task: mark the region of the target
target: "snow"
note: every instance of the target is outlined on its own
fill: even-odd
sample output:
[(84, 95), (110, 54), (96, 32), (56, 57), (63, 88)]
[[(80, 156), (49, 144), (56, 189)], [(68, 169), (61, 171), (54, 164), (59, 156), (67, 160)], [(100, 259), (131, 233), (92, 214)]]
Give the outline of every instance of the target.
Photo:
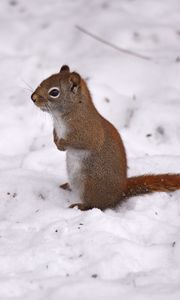
[[(110, 299), (115, 300), (124, 299), (153, 300), (180, 299), (180, 192), (170, 193), (159, 193), (131, 199), (116, 209), (103, 211), (95, 209), (84, 212), (77, 209), (67, 209), (70, 204), (78, 201), (73, 193), (60, 189), (58, 185), (67, 182), (65, 153), (58, 151), (53, 142), (53, 123), (49, 116), (35, 107), (30, 98), (31, 92), (48, 76), (58, 71), (63, 64), (69, 64), (71, 69), (79, 72), (88, 82), (95, 103), (99, 111), (114, 124), (121, 133), (127, 151), (129, 163), (129, 175), (166, 172), (180, 172), (180, 36), (180, 0), (123, 0), (119, 1), (93, 0), (59, 1), (51, 0), (0, 0), (0, 83), (1, 89), (0, 142), (0, 299), (55, 300), (63, 299), (70, 300)], [(75, 28), (76, 24), (120, 47), (151, 57), (151, 60), (145, 60), (116, 51), (84, 34)]]

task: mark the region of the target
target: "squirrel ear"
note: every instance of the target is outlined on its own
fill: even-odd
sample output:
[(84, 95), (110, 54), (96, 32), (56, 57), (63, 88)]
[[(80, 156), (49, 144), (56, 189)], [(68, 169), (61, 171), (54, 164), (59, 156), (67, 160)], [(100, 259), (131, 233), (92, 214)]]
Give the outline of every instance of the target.
[(63, 65), (60, 70), (60, 73), (65, 72), (69, 72), (70, 70), (69, 66), (67, 65)]
[(80, 87), (81, 78), (79, 74), (75, 72), (72, 72), (70, 76), (71, 91), (75, 94), (77, 92), (79, 85)]

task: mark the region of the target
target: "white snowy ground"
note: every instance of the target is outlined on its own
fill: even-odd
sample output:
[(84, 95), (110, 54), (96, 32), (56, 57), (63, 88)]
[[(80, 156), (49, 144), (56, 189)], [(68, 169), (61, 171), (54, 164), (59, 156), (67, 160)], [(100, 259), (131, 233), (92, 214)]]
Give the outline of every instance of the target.
[[(173, 194), (160, 193), (132, 199), (115, 210), (102, 211), (95, 209), (85, 212), (67, 209), (69, 204), (75, 201), (73, 194), (59, 189), (59, 184), (67, 181), (65, 162), (65, 154), (58, 151), (52, 141), (52, 124), (48, 115), (39, 111), (32, 103), (26, 82), (34, 89), (44, 78), (57, 71), (63, 63), (68, 63), (72, 69), (89, 78), (88, 82), (96, 105), (101, 113), (115, 124), (122, 135), (128, 154), (130, 175), (152, 172), (180, 172), (180, 0), (98, 0), (57, 1), (53, 0), (0, 0), (0, 180), (0, 300), (14, 299), (23, 300), (84, 300), (99, 299), (103, 300), (136, 299), (180, 299), (180, 191)], [(148, 61), (118, 52), (96, 41), (77, 30), (74, 25), (79, 25), (117, 45), (150, 57), (153, 59)]]

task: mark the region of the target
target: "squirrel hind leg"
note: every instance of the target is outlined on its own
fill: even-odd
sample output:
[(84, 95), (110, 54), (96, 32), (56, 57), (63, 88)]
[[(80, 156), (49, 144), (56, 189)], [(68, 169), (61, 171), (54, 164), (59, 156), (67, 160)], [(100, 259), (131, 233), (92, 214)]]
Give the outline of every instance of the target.
[(85, 204), (81, 203), (73, 203), (75, 204), (71, 204), (69, 207), (69, 208), (73, 208), (76, 207), (81, 210), (84, 211), (91, 209), (91, 207)]
[(72, 189), (70, 187), (69, 183), (65, 183), (59, 186), (59, 187), (63, 189), (68, 191), (72, 191)]

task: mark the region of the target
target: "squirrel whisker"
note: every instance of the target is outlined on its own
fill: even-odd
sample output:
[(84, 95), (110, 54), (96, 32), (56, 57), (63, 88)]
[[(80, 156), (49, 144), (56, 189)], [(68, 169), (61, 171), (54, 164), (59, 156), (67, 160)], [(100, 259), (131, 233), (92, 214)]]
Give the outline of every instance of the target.
[(26, 85), (32, 93), (34, 89), (23, 79), (21, 78), (22, 81), (25, 85), (26, 83)]

